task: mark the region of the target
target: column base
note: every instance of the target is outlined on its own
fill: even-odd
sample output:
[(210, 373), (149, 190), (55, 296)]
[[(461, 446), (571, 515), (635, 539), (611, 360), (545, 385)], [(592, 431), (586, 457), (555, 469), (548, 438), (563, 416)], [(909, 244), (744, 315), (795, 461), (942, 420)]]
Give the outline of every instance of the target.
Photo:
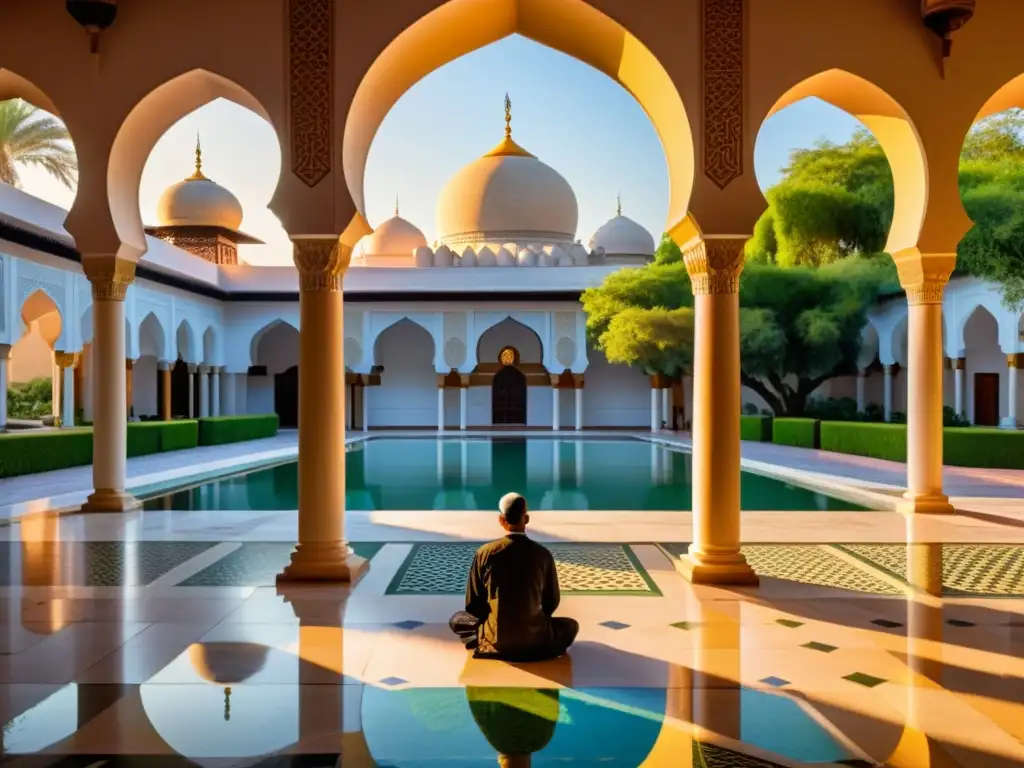
[(276, 578), (277, 584), (311, 582), (332, 582), (355, 583), (369, 569), (369, 561), (364, 558), (356, 556), (345, 543), (337, 543), (312, 545), (299, 543), (291, 556), (291, 561)]
[(955, 514), (955, 508), (951, 505), (947, 496), (943, 494), (913, 495), (907, 491), (897, 505), (897, 511), (906, 514)]
[(141, 503), (132, 495), (123, 491), (108, 489), (96, 489), (87, 499), (81, 508), (81, 513), (114, 513), (135, 511), (141, 509)]
[(676, 568), (686, 579), (695, 584), (742, 586), (759, 586), (759, 578), (742, 555), (737, 552), (734, 557), (717, 557), (715, 562), (709, 562), (699, 555), (689, 552), (677, 558), (674, 564)]

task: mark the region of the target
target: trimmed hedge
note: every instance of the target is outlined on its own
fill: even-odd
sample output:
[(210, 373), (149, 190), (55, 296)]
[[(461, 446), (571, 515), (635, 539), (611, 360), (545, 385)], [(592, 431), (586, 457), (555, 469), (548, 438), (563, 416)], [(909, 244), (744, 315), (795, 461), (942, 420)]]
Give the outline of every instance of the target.
[(812, 418), (779, 418), (774, 420), (772, 428), (772, 441), (776, 444), (815, 449), (821, 447), (820, 436), (820, 421)]
[(991, 468), (1024, 469), (1024, 431), (979, 427), (949, 427), (944, 429), (943, 443), (944, 447), (944, 463), (953, 466)]
[[(4, 434), (0, 436), (0, 477), (10, 477), (91, 464), (93, 456), (93, 430), (89, 427), (81, 428)], [(198, 443), (198, 423), (193, 420), (168, 422), (130, 422), (127, 429), (127, 456), (132, 457), (196, 447)]]
[(230, 443), (270, 437), (277, 435), (279, 424), (279, 418), (276, 413), (272, 414), (203, 418), (199, 420), (199, 445), (220, 445)]
[(764, 415), (741, 415), (740, 420), (740, 432), (741, 440), (748, 441), (767, 442), (771, 442), (772, 438), (772, 427), (773, 417)]
[(820, 423), (820, 448), (824, 450), (902, 462), (906, 461), (906, 424), (878, 423), (839, 422), (825, 421)]

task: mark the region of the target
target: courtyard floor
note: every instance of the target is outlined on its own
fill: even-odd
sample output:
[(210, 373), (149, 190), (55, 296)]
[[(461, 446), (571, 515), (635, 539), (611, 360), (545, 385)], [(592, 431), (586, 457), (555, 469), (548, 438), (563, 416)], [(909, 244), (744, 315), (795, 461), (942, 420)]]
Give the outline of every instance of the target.
[[(494, 536), (492, 515), (474, 513), (350, 513), (348, 532), (371, 568), (355, 588), (275, 588), (274, 577), (286, 563), (296, 534), (295, 512), (149, 512), (120, 515), (58, 516), (26, 513), (87, 492), (89, 467), (0, 482), (0, 497), (19, 520), (0, 527), (0, 722), (4, 765), (93, 768), (187, 766), (458, 766), (531, 765), (560, 765), (754, 767), (816, 765), (992, 768), (1024, 765), (1024, 544), (1024, 473), (949, 469), (945, 480), (962, 513), (946, 520), (910, 521), (894, 512), (744, 513), (744, 551), (762, 579), (756, 590), (690, 586), (672, 563), (685, 550), (690, 521), (683, 513), (589, 513), (538, 514), (536, 532), (554, 551), (564, 592), (560, 613), (580, 620), (580, 637), (566, 658), (541, 664), (514, 665), (469, 659), (445, 623), (460, 606), (466, 567), (476, 544)], [(749, 470), (764, 464), (891, 498), (901, 481), (901, 465), (760, 444), (743, 444)], [(295, 435), (129, 461), (130, 486), (145, 489), (203, 470), (214, 473), (295, 454)]]

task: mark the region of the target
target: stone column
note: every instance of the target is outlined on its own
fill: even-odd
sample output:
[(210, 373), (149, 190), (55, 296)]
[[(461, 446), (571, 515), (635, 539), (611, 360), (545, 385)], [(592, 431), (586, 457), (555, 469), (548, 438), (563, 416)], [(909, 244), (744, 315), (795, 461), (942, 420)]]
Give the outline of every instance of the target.
[(199, 365), (199, 418), (205, 418), (210, 416), (209, 379), (209, 374), (210, 368), (206, 365)]
[(338, 236), (293, 239), (293, 257), (299, 272), (300, 297), (299, 380), (298, 542), (290, 563), (278, 577), (278, 582), (327, 581), (348, 582), (356, 580), (369, 565), (366, 560), (355, 555), (344, 539), (345, 481), (345, 394), (343, 276), (351, 257), (351, 247), (342, 244)]
[(661, 421), (665, 424), (666, 428), (670, 430), (675, 429), (672, 420), (671, 395), (671, 387), (666, 385), (662, 380), (661, 399)]
[(582, 431), (583, 427), (583, 393), (584, 381), (583, 374), (574, 374), (575, 396), (575, 431)]
[(56, 359), (57, 350), (51, 354), (51, 415), (55, 421), (60, 419), (61, 415), (60, 408), (61, 375), (59, 366)]
[(248, 388), (248, 373), (241, 373), (236, 375), (235, 390), (235, 401), (236, 415), (244, 415), (248, 414), (248, 406), (247, 402)]
[(0, 344), (0, 432), (6, 431), (7, 417), (8, 366), (8, 362), (10, 355), (11, 345), (7, 344)]
[(446, 375), (438, 373), (437, 377), (437, 426), (438, 432), (443, 432), (445, 428), (445, 383)]
[(83, 415), (85, 422), (92, 423), (94, 419), (95, 365), (95, 357), (93, 351), (93, 346), (90, 342), (87, 350), (84, 350), (80, 364), (82, 368), (82, 395)]
[(966, 418), (966, 410), (964, 394), (965, 392), (965, 373), (966, 359), (962, 357), (951, 360), (954, 373), (954, 412), (962, 418)]
[(660, 420), (659, 407), (660, 409), (660, 401), (655, 383), (655, 378), (651, 376), (650, 411), (650, 428), (652, 433), (658, 431)]
[(188, 378), (188, 418), (192, 419), (196, 418), (195, 387), (195, 381), (194, 379), (198, 366), (194, 364), (187, 364)]
[(866, 406), (866, 383), (867, 373), (866, 369), (859, 369), (857, 373), (856, 388), (856, 405), (858, 413), (864, 413)]
[(220, 417), (220, 379), (221, 375), (219, 367), (212, 367), (210, 375), (210, 415), (216, 417)]
[(469, 375), (460, 375), (460, 401), (459, 406), (460, 410), (459, 423), (459, 427), (460, 431), (466, 431), (467, 427), (467, 411), (468, 391), (470, 379)]
[(126, 358), (125, 363), (126, 400), (125, 402), (126, 412), (129, 418), (133, 416), (133, 372), (134, 360)]
[(363, 375), (363, 385), (361, 388), (361, 405), (362, 431), (367, 434), (369, 430), (368, 420), (369, 410), (368, 396), (369, 388), (369, 375)]
[(223, 415), (232, 416), (238, 415), (237, 402), (237, 394), (236, 390), (239, 378), (238, 374), (224, 372), (223, 393)]
[(954, 511), (943, 491), (943, 387), (942, 312), (943, 290), (955, 262), (955, 254), (943, 255), (919, 254), (916, 249), (912, 252), (902, 252), (894, 255), (902, 284), (907, 293), (908, 307), (908, 349), (907, 372), (908, 379), (907, 414), (907, 489), (901, 511), (920, 513), (950, 513)]
[(1016, 429), (1017, 425), (1018, 370), (1024, 360), (1024, 354), (1009, 354), (1007, 358), (1008, 369), (1007, 414), (1001, 425), (1003, 428)]
[(162, 360), (158, 362), (158, 375), (160, 378), (161, 386), (157, 388), (161, 390), (161, 399), (159, 405), (160, 420), (169, 421), (172, 419), (172, 378), (171, 374), (174, 363), (171, 361)]
[(59, 351), (53, 356), (60, 371), (60, 394), (61, 400), (60, 404), (61, 424), (62, 428), (73, 428), (75, 424), (74, 401), (74, 370), (78, 362), (79, 354)]
[(136, 262), (115, 257), (87, 257), (83, 257), (83, 269), (92, 286), (94, 335), (93, 344), (94, 391), (93, 472), (94, 490), (82, 508), (82, 512), (119, 512), (137, 509), (140, 503), (126, 492), (127, 414), (125, 407), (127, 392), (124, 301), (129, 286), (134, 279)]
[(560, 391), (558, 387), (560, 376), (551, 374), (550, 378), (552, 390), (552, 431), (560, 431)]
[(692, 451), (693, 519), (693, 541), (686, 555), (676, 562), (678, 569), (694, 583), (756, 585), (759, 579), (740, 552), (740, 423), (741, 401), (739, 340), (739, 278), (744, 262), (744, 237), (696, 238), (683, 249), (685, 266), (690, 276), (694, 295), (695, 324)]
[(892, 417), (893, 391), (893, 378), (895, 365), (883, 365), (884, 382), (883, 395), (883, 405), (884, 421), (889, 422)]

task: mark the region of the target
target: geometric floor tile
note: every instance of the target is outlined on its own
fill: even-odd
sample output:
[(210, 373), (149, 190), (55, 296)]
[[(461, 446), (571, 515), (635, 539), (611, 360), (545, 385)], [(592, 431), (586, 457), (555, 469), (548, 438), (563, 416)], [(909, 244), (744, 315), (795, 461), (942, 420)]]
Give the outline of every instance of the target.
[(693, 755), (692, 764), (695, 768), (699, 766), (703, 768), (782, 768), (778, 764), (753, 757), (722, 747), (696, 741), (693, 741)]
[[(52, 547), (52, 551), (39, 559), (45, 567), (34, 566), (27, 572), (17, 543), (0, 545), (0, 580), (35, 586), (79, 586), (112, 587), (148, 585), (173, 569), (215, 546), (216, 542), (105, 541), (40, 543), (41, 548)], [(16, 559), (22, 561), (20, 566), (14, 568)], [(9, 582), (1, 586), (12, 586)]]
[(758, 681), (770, 685), (774, 687), (781, 687), (789, 684), (789, 681), (775, 676), (770, 676)]
[[(934, 545), (936, 555), (941, 556), (943, 594), (950, 595), (995, 596), (1024, 596), (1024, 545), (960, 544)], [(845, 544), (835, 546), (905, 582), (907, 578), (907, 546), (897, 544)]]
[(859, 569), (831, 553), (827, 548), (819, 546), (779, 545), (749, 545), (741, 547), (741, 551), (757, 575), (817, 586), (842, 589), (873, 594), (903, 594), (896, 587)]
[(862, 673), (856, 672), (843, 677), (843, 679), (850, 681), (869, 688), (873, 688), (885, 682), (886, 680)]
[[(637, 595), (658, 596), (660, 592), (632, 551), (628, 546), (616, 544), (548, 544), (548, 548), (554, 556), (561, 594), (574, 595)], [(422, 595), (455, 595), (464, 593), (467, 575), (479, 543), (423, 543), (413, 545), (412, 550), (387, 589), (387, 594)]]
[(789, 628), (797, 628), (804, 625), (804, 622), (786, 619), (777, 619), (776, 623), (782, 626)]
[[(178, 586), (245, 587), (273, 586), (276, 582), (276, 577), (289, 562), (295, 544), (285, 542), (249, 542), (212, 564), (181, 582)], [(370, 542), (349, 543), (355, 554), (369, 560), (380, 550), (383, 544)]]
[(631, 625), (615, 621), (606, 621), (600, 623), (600, 627), (601, 626), (615, 630), (619, 630), (627, 628)]
[(800, 646), (802, 647), (826, 653), (830, 653), (838, 649), (837, 647), (830, 645), (813, 641), (812, 641)]

